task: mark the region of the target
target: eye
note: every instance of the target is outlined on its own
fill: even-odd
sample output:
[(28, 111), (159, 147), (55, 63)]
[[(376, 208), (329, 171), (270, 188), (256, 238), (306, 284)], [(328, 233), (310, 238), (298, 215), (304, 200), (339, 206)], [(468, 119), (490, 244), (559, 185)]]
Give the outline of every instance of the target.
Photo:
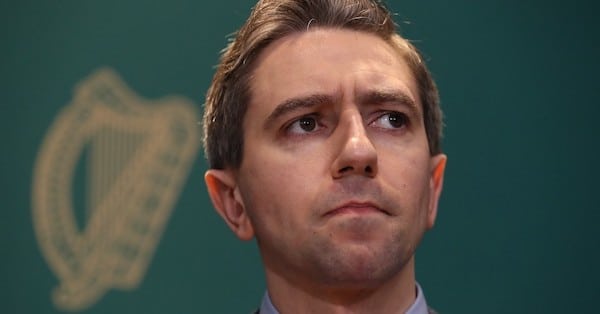
[(289, 125), (287, 129), (288, 132), (294, 134), (302, 134), (314, 132), (321, 128), (318, 123), (316, 118), (311, 116), (305, 116), (296, 120)]
[(403, 127), (408, 124), (408, 117), (404, 113), (398, 112), (387, 112), (376, 119), (373, 123), (377, 126), (386, 129), (398, 129)]

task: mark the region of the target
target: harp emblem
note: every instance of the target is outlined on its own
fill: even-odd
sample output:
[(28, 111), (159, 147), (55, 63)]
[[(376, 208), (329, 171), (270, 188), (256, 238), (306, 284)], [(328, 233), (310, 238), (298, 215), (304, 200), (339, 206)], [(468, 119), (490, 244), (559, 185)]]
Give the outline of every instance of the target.
[[(33, 175), (32, 198), (33, 225), (42, 255), (60, 282), (51, 294), (57, 309), (76, 311), (90, 307), (110, 289), (134, 289), (139, 285), (147, 269), (198, 150), (199, 143), (198, 114), (193, 104), (181, 97), (169, 97), (152, 102), (141, 99), (110, 69), (100, 69), (85, 79), (77, 86), (71, 103), (62, 110), (48, 130), (37, 157)], [(83, 215), (76, 215), (74, 200), (77, 196), (74, 190), (82, 190), (83, 208)], [(81, 176), (77, 169), (84, 173), (83, 188), (75, 182), (75, 175)]]

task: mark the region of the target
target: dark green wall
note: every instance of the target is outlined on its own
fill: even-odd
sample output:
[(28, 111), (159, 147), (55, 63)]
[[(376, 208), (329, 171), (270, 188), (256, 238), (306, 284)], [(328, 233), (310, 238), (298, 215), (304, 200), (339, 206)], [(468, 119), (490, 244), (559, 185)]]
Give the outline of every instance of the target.
[[(600, 265), (600, 208), (596, 201), (600, 172), (597, 161), (600, 130), (598, 126), (600, 89), (596, 86), (600, 65), (600, 20), (596, 17), (599, 7), (592, 1), (425, 1), (409, 0), (390, 3), (404, 34), (422, 48), (439, 86), (446, 119), (444, 148), (450, 158), (436, 228), (427, 235), (417, 255), (417, 276), (431, 304), (443, 313), (593, 313), (593, 303), (599, 295)], [(57, 313), (49, 295), (59, 282), (41, 255), (32, 225), (31, 197), (33, 166), (45, 133), (61, 109), (70, 103), (76, 83), (104, 65), (116, 70), (130, 87), (145, 98), (156, 99), (173, 93), (189, 97), (200, 107), (221, 48), (226, 44), (226, 37), (242, 23), (253, 3), (249, 1), (120, 1), (5, 1), (0, 4), (0, 138), (4, 144), (0, 156), (0, 248), (0, 313)], [(239, 243), (212, 210), (203, 186), (204, 159), (198, 156), (142, 283), (133, 291), (112, 290), (84, 313), (248, 313), (258, 305), (264, 289), (262, 269), (254, 243)]]

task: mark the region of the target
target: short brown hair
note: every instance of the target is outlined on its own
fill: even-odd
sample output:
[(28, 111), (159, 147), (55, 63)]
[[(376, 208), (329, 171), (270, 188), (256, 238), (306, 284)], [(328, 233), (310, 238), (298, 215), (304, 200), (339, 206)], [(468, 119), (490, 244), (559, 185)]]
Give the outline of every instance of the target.
[(250, 79), (255, 61), (264, 48), (274, 41), (290, 34), (305, 31), (310, 27), (333, 28), (341, 28), (371, 33), (381, 38), (397, 50), (411, 69), (419, 88), (419, 96), (423, 105), (424, 122), (431, 155), (441, 153), (442, 119), (437, 88), (418, 51), (412, 44), (398, 34), (389, 10), (380, 1), (374, 0), (261, 0), (254, 7), (249, 18), (236, 34), (234, 38), (222, 52), (221, 59), (207, 94), (203, 121), (205, 154), (211, 169), (223, 169), (228, 167), (239, 168), (243, 157), (243, 121), (250, 98)]

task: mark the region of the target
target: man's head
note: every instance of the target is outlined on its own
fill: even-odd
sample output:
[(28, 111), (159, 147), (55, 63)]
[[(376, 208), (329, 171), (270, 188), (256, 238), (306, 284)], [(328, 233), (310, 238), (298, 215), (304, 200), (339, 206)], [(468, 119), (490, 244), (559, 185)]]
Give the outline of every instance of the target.
[(251, 85), (252, 74), (256, 66), (255, 61), (263, 50), (271, 43), (290, 34), (321, 28), (340, 28), (373, 34), (390, 44), (407, 64), (417, 82), (424, 115), (424, 120), (430, 151), (432, 155), (441, 153), (442, 115), (439, 105), (438, 91), (425, 65), (416, 48), (409, 42), (396, 33), (396, 28), (389, 12), (379, 1), (365, 0), (267, 0), (258, 2), (248, 20), (237, 33), (234, 40), (223, 50), (221, 59), (206, 98), (204, 118), (203, 122), (205, 154), (208, 160), (210, 169), (238, 168), (243, 158), (244, 137), (243, 120), (252, 96)]
[(321, 289), (370, 289), (394, 279), (407, 283), (413, 280), (413, 254), (424, 232), (433, 226), (442, 185), (446, 156), (440, 153), (441, 116), (435, 87), (417, 52), (407, 41), (396, 35), (389, 13), (375, 1), (285, 0), (259, 2), (249, 20), (226, 50), (208, 95), (205, 119), (207, 153), (211, 169), (206, 174), (206, 183), (213, 203), (228, 225), (239, 238), (246, 240), (256, 237), (265, 266), (268, 285), (290, 284), (315, 293)]

